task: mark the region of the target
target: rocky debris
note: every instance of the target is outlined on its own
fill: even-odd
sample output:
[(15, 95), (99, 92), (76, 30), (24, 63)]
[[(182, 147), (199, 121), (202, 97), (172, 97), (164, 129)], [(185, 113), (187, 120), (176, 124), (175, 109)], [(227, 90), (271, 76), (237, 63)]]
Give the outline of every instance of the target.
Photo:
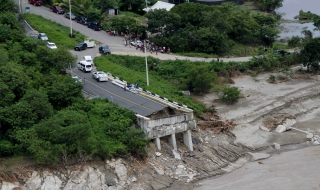
[(268, 158), (272, 155), (264, 153), (256, 153), (248, 152), (249, 157), (249, 161), (256, 161)]
[(197, 126), (202, 130), (210, 130), (214, 131), (215, 134), (224, 133), (225, 133), (233, 129), (235, 125), (233, 122), (234, 121), (225, 120), (227, 121), (222, 120), (218, 115), (210, 113), (205, 113), (204, 115), (204, 119), (200, 121), (197, 122)]
[(276, 150), (280, 150), (281, 145), (277, 143), (274, 143), (275, 148)]
[(151, 187), (154, 189), (152, 190), (159, 190), (167, 187), (171, 187), (170, 186), (173, 182), (173, 181), (170, 177), (162, 175), (155, 175), (154, 177), (153, 175), (153, 180), (155, 180), (151, 183)]
[(192, 137), (192, 143), (196, 145), (200, 142), (199, 141), (198, 139), (194, 137), (193, 139)]
[(275, 132), (280, 133), (281, 133), (287, 130), (286, 126), (282, 125), (278, 125), (276, 129), (275, 128)]
[(175, 157), (174, 156), (173, 152), (169, 149), (167, 147), (166, 151), (171, 157)]
[(313, 146), (318, 145), (320, 144), (320, 137), (318, 135), (314, 135), (311, 139), (312, 145), (315, 145)]
[[(293, 116), (286, 114), (274, 114), (265, 117), (262, 122), (264, 127), (270, 130), (271, 131), (277, 128), (278, 126), (279, 125), (283, 125), (287, 127), (285, 128), (288, 128), (295, 124), (296, 122)], [(263, 128), (262, 130), (264, 130)], [(261, 127), (260, 128), (261, 130)]]
[(269, 132), (272, 130), (268, 128), (263, 126), (258, 127), (262, 130)]
[(201, 152), (203, 152), (204, 151), (202, 146), (199, 144), (197, 144), (197, 149)]
[(308, 133), (306, 136), (307, 139), (310, 140), (315, 136), (311, 133)]
[(179, 152), (174, 150), (174, 148), (172, 151), (175, 159), (177, 159), (181, 160), (181, 157)]
[(155, 155), (158, 157), (162, 155), (163, 154), (159, 152), (155, 152)]

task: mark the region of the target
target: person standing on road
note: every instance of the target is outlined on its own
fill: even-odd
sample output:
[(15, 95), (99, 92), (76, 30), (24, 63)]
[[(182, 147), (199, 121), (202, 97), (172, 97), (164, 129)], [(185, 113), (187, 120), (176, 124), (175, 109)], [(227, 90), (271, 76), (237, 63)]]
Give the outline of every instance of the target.
[(127, 85), (128, 84), (124, 84), (124, 91), (126, 91)]
[(112, 103), (114, 99), (111, 93), (110, 100)]

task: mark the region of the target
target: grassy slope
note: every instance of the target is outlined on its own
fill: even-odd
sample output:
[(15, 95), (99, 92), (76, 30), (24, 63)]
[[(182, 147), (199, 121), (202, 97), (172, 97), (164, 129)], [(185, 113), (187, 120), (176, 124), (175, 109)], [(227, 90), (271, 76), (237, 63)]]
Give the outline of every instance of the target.
[[(150, 91), (154, 93), (169, 99), (188, 106), (193, 108), (195, 113), (198, 115), (201, 115), (205, 108), (203, 104), (195, 101), (190, 97), (182, 94), (182, 92), (173, 85), (159, 76), (151, 74), (153, 73), (149, 69), (149, 86), (146, 85), (146, 73), (144, 72), (134, 71), (120, 65), (116, 63), (109, 61), (106, 56), (102, 56), (94, 59), (95, 63), (99, 70), (112, 73), (113, 75), (121, 78), (131, 83), (138, 83), (141, 87)], [(153, 63), (149, 63), (150, 66)], [(121, 56), (118, 57), (121, 58)]]
[(69, 27), (63, 26), (60, 24), (46, 19), (41, 16), (27, 13), (23, 15), (27, 22), (40, 33), (45, 33), (48, 37), (50, 42), (55, 42), (58, 48), (63, 46), (69, 48), (67, 49), (72, 49), (76, 44), (83, 41), (86, 37), (77, 31), (72, 30), (74, 35), (75, 33), (76, 38), (71, 38), (69, 37), (70, 29)]

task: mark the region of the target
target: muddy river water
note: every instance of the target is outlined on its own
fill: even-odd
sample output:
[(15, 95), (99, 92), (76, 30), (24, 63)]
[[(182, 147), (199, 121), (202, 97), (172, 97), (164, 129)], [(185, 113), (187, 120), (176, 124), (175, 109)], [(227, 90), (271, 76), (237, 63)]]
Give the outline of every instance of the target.
[[(293, 18), (298, 15), (299, 15), (299, 11), (302, 10), (305, 12), (309, 11), (316, 14), (320, 15), (320, 1), (318, 0), (284, 0), (283, 4), (284, 5), (275, 11), (280, 14), (281, 14), (283, 19), (286, 20), (295, 21), (297, 22), (298, 20)], [(320, 36), (320, 32), (318, 31), (313, 31), (314, 27), (312, 23), (307, 23), (303, 24), (297, 23), (281, 23), (280, 27), (282, 31), (279, 36), (280, 36), (280, 39), (287, 38), (289, 38), (293, 36), (297, 36), (304, 37), (301, 33), (302, 29), (306, 27), (306, 28), (314, 33), (314, 37), (318, 36), (319, 37)]]

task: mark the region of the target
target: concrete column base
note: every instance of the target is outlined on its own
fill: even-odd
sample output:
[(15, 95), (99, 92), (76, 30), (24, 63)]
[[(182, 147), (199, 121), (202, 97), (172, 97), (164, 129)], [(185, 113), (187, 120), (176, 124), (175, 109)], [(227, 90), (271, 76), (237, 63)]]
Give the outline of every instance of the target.
[(169, 139), (169, 143), (173, 145), (174, 150), (178, 151), (177, 150), (177, 147), (175, 134), (171, 134), (173, 135), (170, 135)]
[(156, 145), (159, 151), (160, 149), (161, 151), (161, 147), (160, 138), (157, 138), (154, 140)]
[(183, 141), (185, 145), (186, 145), (189, 150), (189, 151), (193, 151), (192, 139), (191, 135), (191, 131), (190, 130), (186, 130), (188, 131), (183, 132)]

